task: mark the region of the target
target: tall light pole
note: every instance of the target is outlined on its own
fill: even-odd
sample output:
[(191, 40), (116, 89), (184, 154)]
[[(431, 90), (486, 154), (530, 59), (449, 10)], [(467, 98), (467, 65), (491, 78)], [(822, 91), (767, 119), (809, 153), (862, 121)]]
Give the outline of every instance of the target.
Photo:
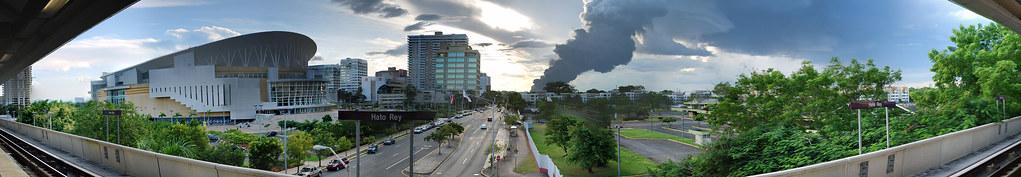
[(350, 169), (351, 168), (347, 168), (348, 166), (349, 165), (345, 162), (344, 162), (343, 158), (336, 153), (332, 148), (325, 146), (319, 145), (315, 145), (314, 144), (313, 149), (318, 150), (322, 150), (327, 149), (331, 151), (338, 159), (338, 161), (346, 168), (349, 177), (351, 176)]

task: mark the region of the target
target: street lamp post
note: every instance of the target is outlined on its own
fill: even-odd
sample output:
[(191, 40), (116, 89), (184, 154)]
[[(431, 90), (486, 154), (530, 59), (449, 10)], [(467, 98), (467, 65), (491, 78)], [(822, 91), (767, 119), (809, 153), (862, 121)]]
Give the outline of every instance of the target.
[(344, 162), (343, 158), (338, 155), (332, 148), (325, 146), (319, 145), (315, 145), (314, 144), (313, 149), (318, 150), (322, 150), (327, 149), (329, 150), (337, 157), (341, 164), (343, 164), (346, 169), (347, 173), (348, 171), (348, 176), (350, 177), (351, 173), (350, 172), (350, 168), (348, 168), (348, 164), (345, 162)]

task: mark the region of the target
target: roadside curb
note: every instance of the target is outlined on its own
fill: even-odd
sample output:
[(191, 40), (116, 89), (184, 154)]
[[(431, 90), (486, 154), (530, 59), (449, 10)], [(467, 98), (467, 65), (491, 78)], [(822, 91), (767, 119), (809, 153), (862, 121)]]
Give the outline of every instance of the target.
[(695, 135), (689, 132), (684, 131), (671, 128), (667, 127), (660, 127), (662, 128), (675, 131), (682, 133), (684, 133), (693, 135)]
[(638, 139), (655, 140), (666, 140), (682, 144), (686, 145), (700, 149), (705, 150), (703, 147), (698, 146), (687, 143), (682, 142), (671, 139), (665, 139), (647, 138), (633, 138), (626, 136), (622, 134), (619, 134), (615, 132), (613, 133), (621, 136), (622, 137), (630, 139)]

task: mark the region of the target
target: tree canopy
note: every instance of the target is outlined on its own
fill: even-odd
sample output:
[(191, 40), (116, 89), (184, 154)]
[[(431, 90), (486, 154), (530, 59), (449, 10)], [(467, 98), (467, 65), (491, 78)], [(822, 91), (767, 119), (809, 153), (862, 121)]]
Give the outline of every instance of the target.
[(544, 91), (555, 93), (573, 93), (578, 91), (574, 88), (574, 87), (563, 81), (556, 81), (552, 82), (548, 82), (543, 88)]

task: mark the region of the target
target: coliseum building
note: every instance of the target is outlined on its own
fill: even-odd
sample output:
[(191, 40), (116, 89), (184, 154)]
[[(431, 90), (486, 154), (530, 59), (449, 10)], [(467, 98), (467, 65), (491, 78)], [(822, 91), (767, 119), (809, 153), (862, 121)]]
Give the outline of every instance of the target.
[(160, 119), (162, 113), (167, 119), (179, 113), (184, 117), (207, 118), (217, 121), (255, 119), (256, 110), (263, 114), (290, 114), (326, 111), (333, 106), (326, 101), (326, 80), (313, 78), (308, 68), (308, 63), (315, 53), (317, 48), (315, 42), (307, 36), (292, 32), (273, 31), (249, 34), (233, 37), (191, 48), (160, 57), (111, 73), (104, 73), (100, 80), (92, 81), (92, 99), (118, 103), (131, 102), (141, 114), (150, 114)]

